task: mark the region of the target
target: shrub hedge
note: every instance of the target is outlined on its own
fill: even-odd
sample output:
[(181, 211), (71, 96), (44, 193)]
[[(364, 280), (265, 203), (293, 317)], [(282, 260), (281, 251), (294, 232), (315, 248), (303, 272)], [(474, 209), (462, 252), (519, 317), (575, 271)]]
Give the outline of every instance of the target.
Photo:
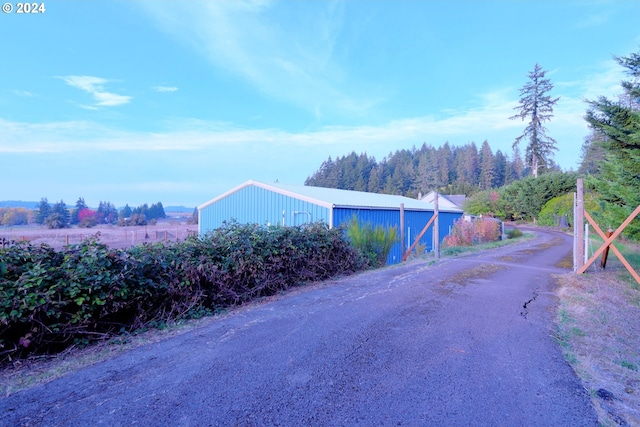
[(37, 246), (22, 242), (0, 250), (0, 364), (34, 354), (56, 353), (76, 344), (83, 344), (157, 324), (163, 324), (180, 319), (200, 317), (220, 309), (279, 292), (290, 287), (349, 273), (365, 268), (368, 262), (348, 242), (342, 230), (328, 228), (321, 223), (295, 227), (268, 227), (230, 223), (204, 237), (191, 237), (182, 242), (165, 244), (146, 244), (126, 249), (111, 249), (99, 242), (99, 235), (58, 251), (45, 244)]

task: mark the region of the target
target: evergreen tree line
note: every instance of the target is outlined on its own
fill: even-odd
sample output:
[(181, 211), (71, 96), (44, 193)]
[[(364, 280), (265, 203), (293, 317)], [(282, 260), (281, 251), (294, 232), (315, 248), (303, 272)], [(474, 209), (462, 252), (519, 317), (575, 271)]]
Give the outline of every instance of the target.
[(160, 202), (150, 205), (144, 204), (132, 209), (127, 205), (119, 211), (111, 202), (100, 201), (98, 208), (94, 210), (87, 206), (83, 197), (78, 199), (73, 209), (68, 209), (63, 199), (51, 206), (46, 197), (41, 199), (34, 213), (34, 221), (53, 229), (64, 228), (74, 225), (82, 227), (91, 227), (99, 224), (144, 225), (151, 221), (166, 217), (162, 203)]
[[(420, 193), (425, 194), (433, 190), (446, 194), (461, 194), (472, 195), (479, 191), (500, 187), (528, 176), (532, 171), (525, 165), (516, 146), (511, 156), (505, 154), (500, 150), (493, 152), (488, 141), (484, 141), (479, 150), (475, 142), (460, 146), (453, 146), (447, 142), (438, 148), (425, 143), (419, 148), (397, 150), (377, 162), (375, 158), (363, 153), (359, 155), (354, 152), (333, 160), (330, 156), (314, 174), (306, 179), (305, 185), (381, 193), (402, 195), (415, 198)], [(561, 170), (551, 161), (541, 167), (541, 173)]]

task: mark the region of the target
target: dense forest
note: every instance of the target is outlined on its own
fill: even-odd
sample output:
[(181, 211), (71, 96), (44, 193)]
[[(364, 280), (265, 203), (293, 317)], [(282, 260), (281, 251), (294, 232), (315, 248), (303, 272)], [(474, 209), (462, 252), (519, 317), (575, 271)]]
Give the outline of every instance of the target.
[[(444, 194), (465, 194), (469, 196), (479, 191), (501, 187), (530, 175), (530, 168), (526, 167), (516, 147), (512, 155), (508, 155), (499, 150), (494, 153), (488, 141), (484, 141), (479, 150), (475, 142), (458, 147), (446, 143), (437, 148), (425, 143), (419, 148), (405, 149), (390, 153), (379, 162), (365, 153), (359, 154), (353, 153), (334, 159), (329, 157), (314, 174), (307, 178), (304, 185), (402, 195), (413, 197), (436, 190)], [(559, 167), (551, 161), (541, 172), (560, 171)]]

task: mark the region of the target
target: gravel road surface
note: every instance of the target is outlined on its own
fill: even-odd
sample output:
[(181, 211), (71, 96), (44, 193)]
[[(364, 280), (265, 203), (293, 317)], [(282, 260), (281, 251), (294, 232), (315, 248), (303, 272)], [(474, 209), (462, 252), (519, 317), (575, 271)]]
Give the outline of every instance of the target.
[(538, 231), (536, 239), (518, 244), (446, 260), (430, 267), (425, 260), (365, 273), (296, 290), (272, 301), (240, 309), (184, 334), (125, 353), (117, 357), (0, 400), (0, 426), (478, 426), (597, 426), (597, 419), (588, 396), (552, 338), (555, 304), (553, 274), (568, 271), (555, 266), (571, 252), (571, 238), (558, 233)]

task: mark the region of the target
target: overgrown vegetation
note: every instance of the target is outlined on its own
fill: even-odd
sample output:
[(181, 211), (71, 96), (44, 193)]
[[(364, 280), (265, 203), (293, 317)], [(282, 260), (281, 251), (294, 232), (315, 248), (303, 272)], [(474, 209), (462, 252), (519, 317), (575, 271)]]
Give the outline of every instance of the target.
[(57, 251), (46, 245), (35, 246), (25, 241), (0, 251), (0, 363), (34, 354), (56, 353), (73, 345), (84, 345), (96, 340), (134, 331), (140, 328), (166, 324), (180, 319), (201, 317), (226, 307), (276, 293), (289, 287), (353, 272), (366, 267), (366, 261), (348, 242), (342, 230), (330, 229), (320, 223), (296, 227), (268, 227), (231, 223), (201, 238), (193, 237), (179, 243), (143, 245), (124, 250), (110, 249), (96, 238)]
[(356, 216), (354, 216), (347, 226), (347, 234), (351, 243), (367, 260), (369, 266), (375, 268), (383, 266), (386, 264), (389, 253), (392, 247), (399, 239), (396, 226), (386, 228), (381, 225), (374, 226), (370, 223), (360, 224)]
[(532, 221), (537, 220), (545, 204), (554, 198), (575, 191), (578, 174), (572, 172), (567, 173), (551, 173), (542, 175), (537, 178), (528, 177), (496, 190), (481, 192), (469, 199), (465, 204), (466, 212), (476, 215), (492, 215), (506, 220), (525, 221)]
[[(540, 213), (538, 219), (538, 224), (545, 226), (553, 226), (567, 228), (573, 227), (573, 202), (574, 193), (568, 193), (561, 196), (556, 197), (550, 200), (545, 204)], [(584, 193), (584, 206), (587, 211), (593, 214), (600, 211), (601, 207), (596, 198), (594, 193)]]
[(466, 221), (462, 218), (455, 222), (450, 234), (446, 236), (443, 243), (447, 247), (469, 246), (496, 241), (500, 239), (501, 235), (501, 228), (498, 222), (490, 218), (480, 218), (473, 221)]

